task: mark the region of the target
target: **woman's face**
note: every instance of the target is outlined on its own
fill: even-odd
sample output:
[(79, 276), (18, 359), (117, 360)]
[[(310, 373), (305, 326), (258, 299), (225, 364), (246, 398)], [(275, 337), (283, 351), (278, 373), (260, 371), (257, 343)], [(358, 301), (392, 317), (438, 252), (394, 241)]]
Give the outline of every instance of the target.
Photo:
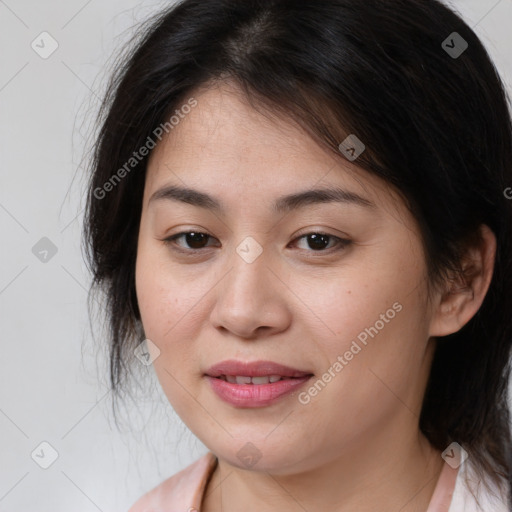
[[(383, 442), (400, 442), (417, 432), (417, 423), (433, 350), (429, 337), (433, 315), (427, 303), (426, 267), (417, 225), (398, 196), (383, 183), (344, 158), (325, 153), (308, 135), (282, 120), (271, 121), (247, 106), (237, 91), (224, 85), (196, 95), (197, 102), (153, 151), (147, 168), (136, 265), (136, 288), (145, 334), (161, 351), (153, 364), (160, 382), (172, 406), (197, 437), (220, 458), (240, 468), (253, 466), (279, 474), (324, 464), (341, 455), (356, 456), (359, 448), (379, 450)], [(158, 192), (170, 187), (191, 189), (202, 196)], [(345, 191), (321, 202), (314, 189)], [(180, 236), (167, 244), (162, 240), (186, 231), (197, 234)], [(234, 364), (217, 366), (217, 373), (211, 367), (227, 361)], [(272, 367), (269, 362), (289, 368)]]

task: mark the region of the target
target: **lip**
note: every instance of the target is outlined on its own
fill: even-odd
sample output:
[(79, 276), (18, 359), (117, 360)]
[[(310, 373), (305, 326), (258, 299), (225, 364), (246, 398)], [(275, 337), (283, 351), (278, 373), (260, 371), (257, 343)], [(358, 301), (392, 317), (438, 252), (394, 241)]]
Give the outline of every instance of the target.
[[(229, 360), (214, 365), (206, 372), (205, 376), (214, 392), (224, 401), (236, 407), (247, 408), (265, 407), (274, 403), (278, 400), (293, 393), (314, 375), (310, 372), (306, 372), (269, 361), (244, 362), (233, 360)], [(219, 378), (222, 375), (256, 377), (278, 375), (287, 378), (276, 382), (265, 384), (238, 384), (228, 382)]]
[(313, 374), (311, 372), (303, 371), (269, 361), (244, 362), (235, 360), (227, 360), (216, 364), (211, 367), (205, 372), (207, 376), (214, 377), (218, 377), (221, 375), (228, 375), (257, 377), (262, 376), (279, 375), (283, 377), (290, 377), (298, 378)]

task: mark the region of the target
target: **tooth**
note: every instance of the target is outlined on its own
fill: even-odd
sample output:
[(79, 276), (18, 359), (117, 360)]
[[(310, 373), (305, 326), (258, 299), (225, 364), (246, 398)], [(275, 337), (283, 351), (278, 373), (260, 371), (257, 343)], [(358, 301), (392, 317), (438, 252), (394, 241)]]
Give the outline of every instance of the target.
[(235, 377), (237, 385), (238, 384), (250, 384), (251, 382), (251, 377), (245, 376), (237, 376)]
[(234, 376), (229, 375), (225, 376), (225, 377), (227, 381), (227, 382), (232, 383), (236, 383), (236, 377)]
[(269, 378), (269, 382), (272, 383), (279, 381), (281, 378), (281, 376), (277, 375), (271, 375)]
[(261, 376), (259, 377), (252, 377), (252, 383), (256, 385), (263, 384), (268, 384), (269, 382), (269, 377), (267, 376)]

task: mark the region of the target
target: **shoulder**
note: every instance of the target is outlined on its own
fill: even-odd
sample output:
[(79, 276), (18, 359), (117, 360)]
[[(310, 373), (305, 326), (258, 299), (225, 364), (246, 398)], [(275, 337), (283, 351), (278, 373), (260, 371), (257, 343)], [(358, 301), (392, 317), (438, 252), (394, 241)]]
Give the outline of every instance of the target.
[(488, 489), (483, 483), (479, 481), (470, 464), (463, 464), (460, 468), (450, 507), (448, 512), (510, 512), (506, 497), (501, 494), (499, 489), (495, 485), (491, 485), (491, 489)]
[(167, 479), (144, 495), (130, 508), (128, 512), (167, 512), (177, 510), (182, 510), (185, 512), (189, 509), (199, 508), (202, 497), (206, 484), (216, 465), (217, 459), (213, 453), (209, 452), (179, 472)]

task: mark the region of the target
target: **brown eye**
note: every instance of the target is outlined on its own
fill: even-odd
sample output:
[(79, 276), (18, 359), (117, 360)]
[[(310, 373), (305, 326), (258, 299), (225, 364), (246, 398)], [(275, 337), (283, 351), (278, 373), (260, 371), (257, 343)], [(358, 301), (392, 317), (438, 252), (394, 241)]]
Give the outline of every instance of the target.
[(184, 239), (189, 246), (189, 247), (197, 249), (198, 248), (203, 248), (204, 245), (207, 241), (207, 237), (209, 236), (203, 233), (193, 232), (191, 232), (186, 234)]
[[(310, 233), (300, 236), (296, 240), (306, 239), (306, 242), (309, 248), (316, 252), (328, 252), (324, 249), (331, 249), (334, 247), (338, 247), (339, 250), (349, 245), (351, 241), (347, 239), (342, 239), (338, 237), (324, 233), (314, 232), (315, 233)], [(334, 241), (335, 245), (330, 247), (329, 246), (330, 241)]]
[[(194, 231), (189, 231), (176, 234), (163, 240), (165, 244), (175, 244), (180, 248), (186, 250), (193, 250), (202, 249), (208, 247), (206, 244), (209, 238), (213, 238), (206, 233)], [(185, 247), (182, 245), (175, 242), (177, 240), (181, 238), (183, 238), (186, 245)]]
[(321, 250), (326, 248), (329, 244), (331, 237), (327, 235), (316, 233), (311, 233), (300, 238), (306, 238), (307, 243), (309, 247), (315, 250)]

